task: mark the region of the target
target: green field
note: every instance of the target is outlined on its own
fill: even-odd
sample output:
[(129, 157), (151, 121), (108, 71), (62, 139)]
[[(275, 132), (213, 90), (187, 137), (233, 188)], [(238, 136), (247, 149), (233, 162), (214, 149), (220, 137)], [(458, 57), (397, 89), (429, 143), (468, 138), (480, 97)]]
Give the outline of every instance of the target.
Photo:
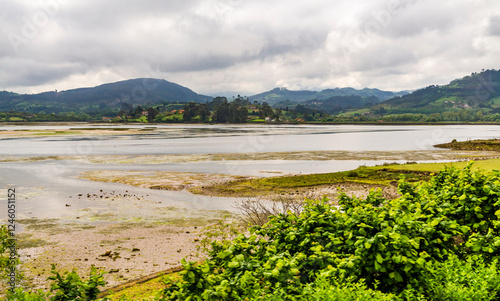
[[(438, 172), (446, 166), (453, 166), (459, 168), (464, 168), (471, 161), (460, 161), (462, 162), (442, 163), (426, 163), (414, 164), (394, 165), (384, 166), (383, 168), (387, 169), (403, 171), (431, 172)], [(474, 161), (473, 169), (482, 169), (488, 171), (496, 170), (500, 170), (500, 159), (490, 159), (484, 160)], [(381, 167), (374, 167), (379, 169), (383, 167)]]

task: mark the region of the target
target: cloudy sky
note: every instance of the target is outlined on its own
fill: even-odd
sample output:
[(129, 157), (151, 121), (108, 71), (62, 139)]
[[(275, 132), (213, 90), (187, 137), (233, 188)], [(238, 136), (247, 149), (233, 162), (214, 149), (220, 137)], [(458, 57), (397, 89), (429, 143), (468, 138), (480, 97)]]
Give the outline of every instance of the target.
[(30, 93), (52, 90), (63, 90), (140, 77), (162, 78), (188, 87), (199, 93), (212, 95), (224, 91), (233, 91), (247, 96), (279, 87), (316, 90), (335, 87), (376, 88), (391, 90), (417, 89), (432, 84), (443, 84), (477, 71), (500, 68), (500, 2), (496, 0), (317, 0), (299, 1), (267, 0), (0, 0), (0, 90)]

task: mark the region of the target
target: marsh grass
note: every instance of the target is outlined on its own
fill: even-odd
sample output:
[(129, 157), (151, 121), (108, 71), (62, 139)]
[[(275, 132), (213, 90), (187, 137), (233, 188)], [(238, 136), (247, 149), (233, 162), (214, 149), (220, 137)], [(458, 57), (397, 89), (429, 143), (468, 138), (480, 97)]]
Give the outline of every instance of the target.
[(435, 147), (442, 148), (457, 150), (481, 151), (500, 151), (500, 139), (494, 139), (486, 140), (482, 139), (476, 140), (460, 141), (460, 142), (454, 139), (452, 142), (435, 145)]
[(213, 195), (243, 197), (253, 197), (271, 195), (277, 194), (302, 193), (304, 189), (311, 187), (328, 186), (333, 186), (346, 183), (368, 185), (375, 187), (380, 187), (392, 185), (396, 185), (402, 173), (408, 181), (413, 182), (430, 179), (430, 172), (422, 171), (400, 170), (396, 168), (376, 167), (369, 167), (363, 166), (350, 171), (319, 174), (299, 175), (239, 180), (208, 186), (202, 188), (198, 187), (189, 191), (196, 193)]
[(47, 241), (39, 238), (32, 238), (33, 236), (32, 234), (22, 233), (21, 233), (15, 237), (17, 237), (17, 245), (16, 245), (18, 249), (23, 249), (41, 247), (43, 246), (56, 244), (57, 243)]
[[(394, 165), (384, 166), (384, 168), (400, 172), (407, 172), (405, 173), (414, 172), (421, 172), (436, 173), (443, 169), (446, 166), (453, 166), (460, 169), (466, 167), (471, 161), (459, 161), (461, 162), (441, 163), (418, 163), (414, 164)], [(473, 170), (481, 169), (487, 171), (500, 170), (500, 159), (495, 159), (480, 160), (476, 161), (472, 167)], [(380, 167), (374, 167), (377, 168), (382, 168)]]

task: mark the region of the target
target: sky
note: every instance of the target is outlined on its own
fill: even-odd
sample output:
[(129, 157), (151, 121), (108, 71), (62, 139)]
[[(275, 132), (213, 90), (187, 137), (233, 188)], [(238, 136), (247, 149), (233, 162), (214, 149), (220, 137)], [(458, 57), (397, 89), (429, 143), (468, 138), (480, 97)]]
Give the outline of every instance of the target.
[(481, 70), (500, 68), (500, 0), (316, 0), (300, 1), (268, 0), (6, 0), (0, 0), (0, 90), (29, 93), (87, 87), (133, 78), (161, 78), (187, 87), (198, 93), (210, 95), (229, 93), (252, 95), (280, 87), (296, 90), (319, 90), (338, 87), (373, 88), (394, 91), (418, 89), (433, 84), (443, 84)]

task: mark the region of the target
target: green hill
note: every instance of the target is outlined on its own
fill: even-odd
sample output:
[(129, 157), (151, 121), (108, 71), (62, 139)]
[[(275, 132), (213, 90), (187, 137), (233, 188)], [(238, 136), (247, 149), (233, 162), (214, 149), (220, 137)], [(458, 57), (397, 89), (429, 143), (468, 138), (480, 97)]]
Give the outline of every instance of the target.
[(487, 114), (500, 112), (500, 70), (487, 70), (480, 73), (474, 73), (461, 79), (454, 80), (447, 85), (440, 86), (436, 85), (432, 85), (414, 92), (410, 94), (390, 99), (381, 103), (373, 108), (373, 112), (382, 111), (386, 114), (396, 114), (415, 113), (426, 114), (450, 112), (455, 112), (464, 110), (471, 111), (480, 111)]
[(6, 91), (0, 92), (0, 111), (18, 111), (36, 113), (42, 112), (46, 113), (77, 112), (92, 112), (109, 108), (118, 108), (125, 103), (133, 106), (138, 105), (150, 105), (162, 102), (202, 102), (211, 101), (211, 97), (198, 94), (183, 86), (160, 79), (143, 78), (135, 79), (106, 84), (91, 88), (81, 88), (58, 92), (57, 91), (47, 92), (36, 94), (18, 94)]
[[(384, 91), (377, 89), (370, 89), (366, 88), (359, 90), (352, 88), (343, 88), (327, 89), (320, 91), (310, 91), (304, 90), (294, 91), (283, 88), (275, 88), (273, 90), (255, 95), (250, 97), (250, 101), (266, 102), (272, 106), (276, 107), (291, 106), (301, 104), (313, 108), (326, 111), (332, 106), (340, 105), (342, 108), (359, 107), (369, 103), (375, 104), (394, 97), (407, 94), (407, 92), (396, 92)], [(325, 107), (321, 106), (325, 102)]]

